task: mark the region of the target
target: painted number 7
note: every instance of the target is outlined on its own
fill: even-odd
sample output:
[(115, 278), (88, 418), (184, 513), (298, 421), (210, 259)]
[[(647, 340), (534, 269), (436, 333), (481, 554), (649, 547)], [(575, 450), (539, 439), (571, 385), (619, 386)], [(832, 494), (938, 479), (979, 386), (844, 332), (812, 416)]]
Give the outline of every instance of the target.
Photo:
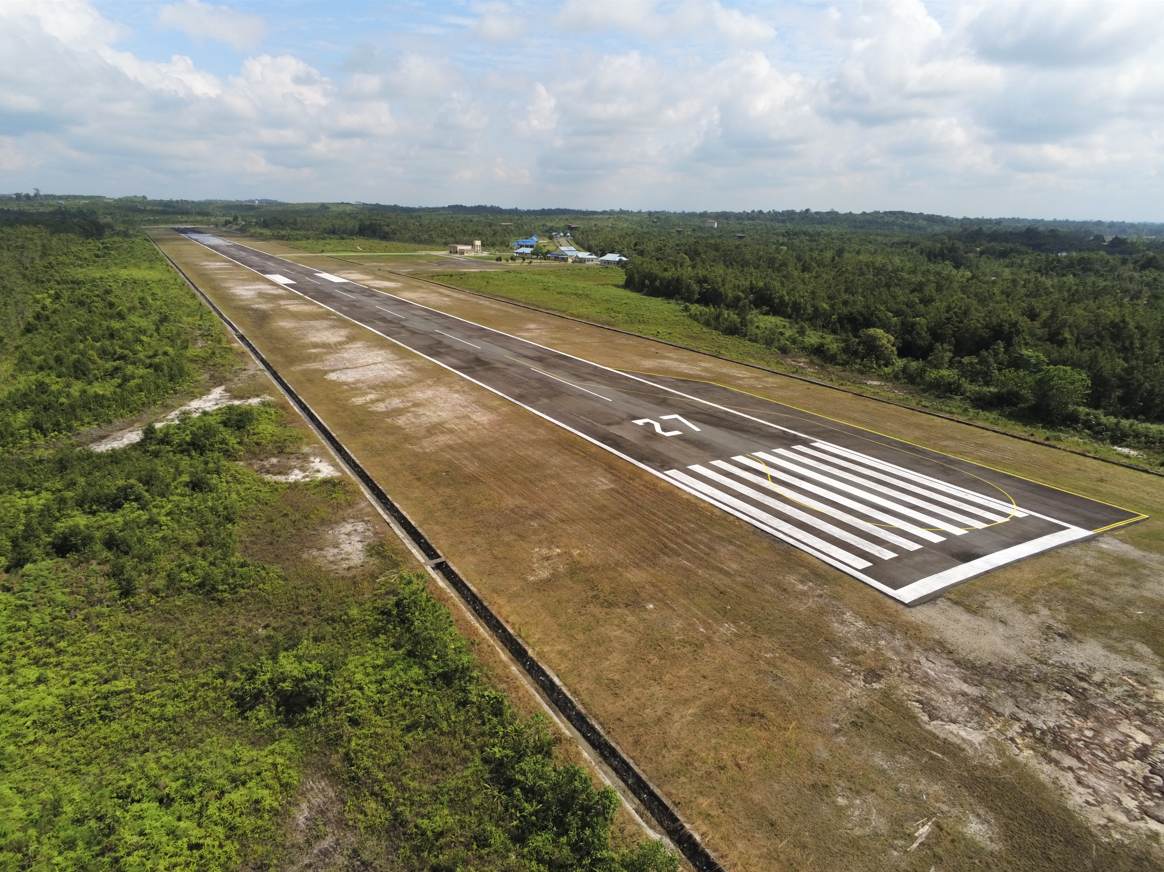
[[(646, 418), (634, 420), (633, 423), (640, 426), (648, 424), (652, 425), (658, 434), (669, 437), (683, 434), (680, 430), (665, 431), (659, 423), (653, 419)], [(700, 428), (678, 415), (667, 415), (661, 416), (660, 420), (676, 420), (681, 422), (695, 432), (700, 432)]]

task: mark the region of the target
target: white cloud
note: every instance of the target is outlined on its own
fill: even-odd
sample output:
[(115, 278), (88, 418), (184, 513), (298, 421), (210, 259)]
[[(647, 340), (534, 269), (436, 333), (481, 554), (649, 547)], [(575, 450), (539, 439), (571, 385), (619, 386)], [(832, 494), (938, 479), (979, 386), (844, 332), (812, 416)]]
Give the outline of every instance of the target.
[(175, 29), (183, 32), (197, 43), (207, 39), (221, 41), (239, 50), (253, 49), (261, 42), (267, 31), (266, 21), (258, 15), (237, 12), (227, 7), (204, 3), (199, 0), (185, 0), (160, 8), (157, 17), (158, 26), (164, 29)]
[[(726, 0), (565, 4), (554, 16), (526, 0), (472, 4), (455, 20), (426, 9), (377, 29), (360, 21), (346, 34), (299, 45), (278, 45), (213, 72), (181, 37), (162, 51), (154, 31), (148, 56), (130, 30), (81, 0), (0, 2), (0, 189), (108, 190), (191, 196), (240, 195), (425, 203), (458, 202), (688, 208), (904, 208), (930, 211), (1158, 218), (1164, 191), (1164, 43), (1143, 5), (986, 3), (938, 6), (917, 0), (825, 6), (741, 5)], [(158, 17), (187, 15), (181, 28), (192, 37), (252, 44), (263, 36), (263, 21), (250, 16), (250, 34), (229, 9), (190, 2), (164, 7)]]

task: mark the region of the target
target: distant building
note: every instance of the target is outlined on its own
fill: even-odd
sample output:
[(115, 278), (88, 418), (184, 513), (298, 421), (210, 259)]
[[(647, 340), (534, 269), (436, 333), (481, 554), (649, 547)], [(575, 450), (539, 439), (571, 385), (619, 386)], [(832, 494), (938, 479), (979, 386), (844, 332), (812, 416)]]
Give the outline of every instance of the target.
[(712, 228), (717, 228), (718, 223), (715, 219), (710, 219), (705, 222), (705, 227)]
[(574, 256), (575, 262), (586, 263), (597, 263), (599, 260), (598, 256), (588, 252), (577, 252)]
[(528, 246), (521, 247), (515, 248), (514, 253), (515, 255), (528, 256), (533, 254), (533, 248)]
[(514, 243), (514, 248), (527, 247), (533, 248), (538, 242), (538, 237), (534, 235), (524, 239), (520, 239)]
[(627, 260), (625, 257), (615, 253), (608, 253), (599, 259), (600, 264), (604, 266), (609, 266), (616, 265)]
[(571, 224), (567, 224), (567, 230), (573, 231), (572, 230), (580, 229), (580, 225)]
[(461, 255), (478, 254), (482, 253), (482, 245), (480, 240), (474, 240), (471, 245), (452, 243), (449, 244), (449, 253)]
[(746, 238), (746, 234), (735, 234), (735, 238), (738, 239), (742, 239)]

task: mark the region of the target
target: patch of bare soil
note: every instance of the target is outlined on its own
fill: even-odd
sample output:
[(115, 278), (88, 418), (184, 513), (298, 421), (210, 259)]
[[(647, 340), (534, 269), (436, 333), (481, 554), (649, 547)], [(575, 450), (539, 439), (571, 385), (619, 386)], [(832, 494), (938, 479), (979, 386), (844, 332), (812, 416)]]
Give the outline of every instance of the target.
[[(973, 610), (948, 598), (914, 609), (909, 615), (935, 634), (938, 645), (924, 645), (887, 624), (873, 626), (848, 613), (838, 622), (837, 631), (860, 648), (880, 652), (877, 667), (863, 670), (853, 663), (836, 662), (847, 669), (851, 686), (858, 692), (887, 685), (909, 702), (924, 727), (960, 745), (983, 763), (996, 763), (1004, 755), (1021, 759), (1052, 784), (1058, 786), (1078, 812), (1112, 836), (1136, 839), (1164, 834), (1164, 662), (1140, 642), (1117, 644), (1088, 636), (1043, 606), (1030, 607), (995, 595)], [(1164, 599), (1164, 573), (1159, 573), (1161, 557), (1141, 552), (1155, 597)], [(1095, 559), (1094, 551), (1130, 549), (1116, 540), (1100, 540), (1075, 547), (1077, 560)]]
[[(162, 426), (176, 422), (183, 416), (194, 416), (233, 404), (256, 405), (271, 397), (265, 396), (252, 397), (243, 399), (234, 398), (226, 386), (218, 386), (207, 394), (189, 402), (158, 420), (155, 424)], [(141, 440), (143, 434), (141, 425), (120, 430), (90, 445), (92, 451), (103, 452), (133, 444)]]
[(367, 522), (359, 519), (350, 519), (323, 533), (322, 538), (327, 543), (324, 547), (311, 549), (308, 553), (316, 560), (335, 570), (350, 570), (362, 565), (366, 558), (366, 549), (376, 538), (375, 532)]
[(304, 779), (300, 789), (300, 800), (291, 814), (290, 837), (291, 860), (283, 867), (286, 872), (318, 872), (344, 868), (348, 854), (356, 840), (356, 834), (344, 823), (344, 802), (334, 786), (325, 777), (314, 775)]
[(266, 479), (272, 481), (295, 482), (311, 481), (340, 476), (342, 472), (320, 453), (312, 448), (298, 453), (277, 455), (253, 461), (248, 465)]

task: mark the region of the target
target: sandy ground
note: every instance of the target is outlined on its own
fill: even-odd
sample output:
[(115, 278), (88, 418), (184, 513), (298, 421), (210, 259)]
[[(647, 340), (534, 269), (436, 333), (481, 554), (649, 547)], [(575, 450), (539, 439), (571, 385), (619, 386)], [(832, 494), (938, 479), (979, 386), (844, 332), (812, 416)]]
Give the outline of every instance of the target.
[[(722, 362), (401, 279), (395, 294), (610, 365), (724, 383), (1147, 513), (1152, 521), (1005, 569), (912, 612), (461, 380), (278, 287), (257, 288), (250, 274), (189, 243), (169, 240), (166, 249), (208, 290), (490, 602), (531, 645), (733, 869), (1140, 869), (1161, 863), (1161, 780), (1164, 776), (1164, 583), (1164, 491), (1158, 479)], [(363, 273), (333, 266), (328, 271), (356, 279)]]

